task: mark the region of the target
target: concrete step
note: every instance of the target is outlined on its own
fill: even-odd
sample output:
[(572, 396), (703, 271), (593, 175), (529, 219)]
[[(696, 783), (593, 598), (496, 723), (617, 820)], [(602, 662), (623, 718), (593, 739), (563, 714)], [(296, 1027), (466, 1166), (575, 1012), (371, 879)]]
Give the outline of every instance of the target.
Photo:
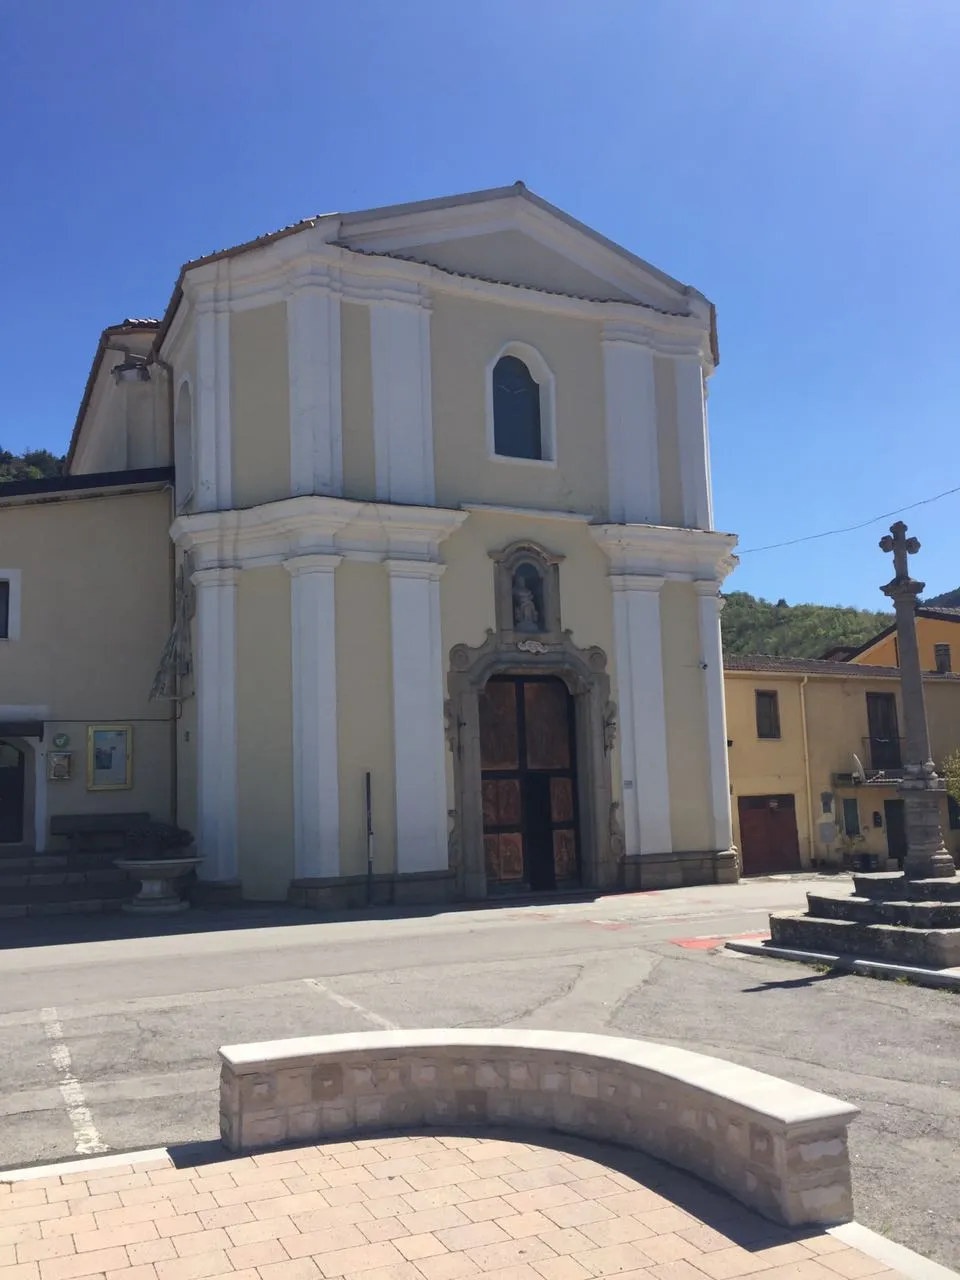
[(900, 873), (880, 873), (876, 874), (854, 875), (854, 893), (858, 896), (879, 900), (896, 901), (910, 900), (915, 901), (931, 900), (941, 902), (960, 902), (960, 876), (910, 881)]
[(0, 886), (0, 900), (6, 905), (24, 905), (31, 906), (39, 904), (66, 903), (96, 899), (123, 899), (133, 897), (137, 890), (136, 883), (121, 874), (118, 879), (101, 881), (82, 875), (72, 877), (62, 876), (50, 883), (55, 877), (39, 876), (19, 878), (29, 882), (7, 887)]
[(938, 969), (960, 965), (960, 929), (915, 928), (889, 924), (875, 924), (794, 914), (770, 916), (771, 940), (773, 945), (816, 952), (837, 953), (887, 961), (891, 963)]
[(823, 919), (836, 919), (867, 923), (882, 923), (907, 926), (915, 928), (960, 929), (960, 902), (914, 901), (884, 901), (852, 896), (848, 898), (835, 898), (808, 892), (808, 915)]

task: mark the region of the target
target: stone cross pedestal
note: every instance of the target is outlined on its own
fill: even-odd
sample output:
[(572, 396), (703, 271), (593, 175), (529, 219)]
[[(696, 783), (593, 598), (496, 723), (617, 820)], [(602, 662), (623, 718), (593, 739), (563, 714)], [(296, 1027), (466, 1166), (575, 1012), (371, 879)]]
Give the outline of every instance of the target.
[(894, 578), (880, 589), (894, 602), (906, 744), (903, 777), (898, 788), (904, 800), (907, 846), (904, 873), (911, 880), (955, 876), (954, 860), (945, 847), (940, 826), (940, 801), (945, 789), (935, 770), (930, 747), (916, 625), (916, 604), (925, 584), (910, 577), (908, 556), (920, 550), (918, 538), (906, 538), (907, 526), (899, 520), (880, 541), (880, 550), (894, 555)]

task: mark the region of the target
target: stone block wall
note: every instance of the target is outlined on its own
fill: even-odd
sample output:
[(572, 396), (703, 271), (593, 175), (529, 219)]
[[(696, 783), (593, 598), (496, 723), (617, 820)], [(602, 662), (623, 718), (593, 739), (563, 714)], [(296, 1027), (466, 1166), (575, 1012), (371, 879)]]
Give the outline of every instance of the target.
[(366, 1131), (407, 1130), (424, 1126), (529, 1128), (575, 1134), (637, 1148), (698, 1175), (775, 1220), (792, 1224), (847, 1221), (853, 1216), (846, 1129), (858, 1109), (819, 1094), (719, 1060), (647, 1042), (554, 1032), (440, 1031), (374, 1032), (221, 1048), (221, 1136), (230, 1151), (248, 1151), (285, 1143), (355, 1136)]

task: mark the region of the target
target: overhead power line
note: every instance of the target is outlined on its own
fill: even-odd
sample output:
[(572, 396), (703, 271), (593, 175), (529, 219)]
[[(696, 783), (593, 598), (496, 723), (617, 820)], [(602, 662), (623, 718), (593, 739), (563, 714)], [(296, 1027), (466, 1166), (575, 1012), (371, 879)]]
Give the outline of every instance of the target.
[(886, 512), (850, 526), (829, 530), (776, 543), (742, 550), (737, 553), (743, 555), (788, 547), (802, 543), (856, 531), (905, 512), (937, 501), (943, 498), (960, 492), (960, 485), (932, 496), (920, 500), (897, 509)]

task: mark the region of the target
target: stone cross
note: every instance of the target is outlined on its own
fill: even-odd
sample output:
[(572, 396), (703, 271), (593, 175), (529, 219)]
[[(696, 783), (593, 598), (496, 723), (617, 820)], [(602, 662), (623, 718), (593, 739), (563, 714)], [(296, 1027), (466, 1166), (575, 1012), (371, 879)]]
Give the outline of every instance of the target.
[(894, 556), (895, 582), (901, 582), (909, 577), (907, 554), (916, 554), (920, 549), (921, 544), (916, 537), (905, 538), (907, 527), (904, 522), (898, 521), (891, 527), (890, 534), (884, 536), (879, 543), (880, 549), (886, 553), (893, 552)]
[(944, 787), (935, 770), (930, 747), (916, 624), (917, 601), (926, 584), (910, 577), (908, 556), (920, 551), (919, 539), (906, 537), (907, 526), (899, 520), (879, 542), (880, 550), (894, 556), (894, 579), (880, 589), (894, 602), (898, 643), (900, 678), (906, 742), (904, 773), (898, 788), (905, 803), (907, 850), (904, 871), (908, 879), (954, 876), (954, 861), (944, 846), (940, 824), (939, 809)]

